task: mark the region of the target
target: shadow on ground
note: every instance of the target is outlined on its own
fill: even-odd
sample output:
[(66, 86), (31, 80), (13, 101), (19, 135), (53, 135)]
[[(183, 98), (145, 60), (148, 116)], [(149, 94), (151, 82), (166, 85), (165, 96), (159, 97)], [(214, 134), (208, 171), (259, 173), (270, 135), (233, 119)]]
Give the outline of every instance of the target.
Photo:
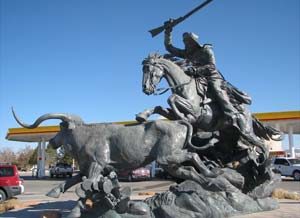
[(70, 201), (60, 201), (54, 202), (42, 203), (32, 207), (29, 207), (22, 209), (8, 211), (0, 215), (1, 218), (41, 218), (41, 216), (44, 212), (49, 211), (59, 211), (64, 216), (66, 216), (75, 205), (77, 201), (72, 201), (68, 200)]

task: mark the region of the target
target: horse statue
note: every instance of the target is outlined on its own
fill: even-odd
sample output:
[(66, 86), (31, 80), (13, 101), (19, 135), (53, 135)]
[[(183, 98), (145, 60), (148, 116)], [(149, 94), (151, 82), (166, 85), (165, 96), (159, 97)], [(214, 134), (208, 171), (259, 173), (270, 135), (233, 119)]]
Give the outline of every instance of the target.
[[(151, 114), (159, 114), (171, 120), (185, 120), (192, 124), (196, 131), (201, 133), (205, 132), (212, 133), (217, 133), (217, 138), (218, 144), (214, 143), (206, 143), (205, 146), (194, 147), (194, 149), (203, 151), (208, 149), (212, 146), (220, 146), (223, 162), (232, 161), (232, 150), (233, 144), (238, 150), (249, 149), (254, 149), (253, 153), (259, 153), (264, 156), (257, 158), (257, 164), (263, 163), (267, 158), (268, 152), (261, 139), (266, 139), (281, 140), (281, 137), (276, 137), (281, 133), (269, 126), (265, 126), (252, 116), (245, 103), (240, 100), (240, 91), (229, 83), (226, 82), (229, 95), (234, 106), (240, 112), (239, 119), (231, 123), (226, 120), (219, 104), (214, 98), (209, 86), (205, 78), (195, 78), (188, 76), (180, 66), (173, 61), (156, 53), (148, 56), (143, 62), (143, 79), (142, 84), (143, 92), (148, 95), (155, 94), (163, 89), (158, 89), (157, 86), (164, 77), (169, 85), (169, 87), (164, 89), (163, 93), (170, 89), (172, 94), (168, 99), (168, 103), (171, 108), (164, 108), (160, 105), (153, 108), (147, 109), (136, 115), (137, 121), (142, 122), (148, 119)], [(223, 154), (228, 154), (229, 156), (225, 158)], [(201, 84), (201, 87), (197, 87), (197, 84)], [(195, 80), (201, 79), (200, 83)]]

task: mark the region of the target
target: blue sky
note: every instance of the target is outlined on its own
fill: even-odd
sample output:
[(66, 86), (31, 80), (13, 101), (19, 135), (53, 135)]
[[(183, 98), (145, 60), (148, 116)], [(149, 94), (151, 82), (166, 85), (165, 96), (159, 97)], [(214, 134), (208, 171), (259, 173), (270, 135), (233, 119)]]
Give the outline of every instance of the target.
[[(153, 38), (147, 31), (161, 25), (165, 20), (181, 16), (202, 2), (195, 0), (153, 0), (149, 1), (135, 0), (120, 1), (114, 0), (50, 0), (46, 1), (34, 0), (0, 0), (0, 65), (0, 148), (10, 146), (18, 149), (29, 143), (8, 142), (4, 139), (9, 127), (18, 127), (11, 113), (12, 105), (21, 119), (28, 123), (33, 122), (40, 115), (50, 112), (62, 112), (78, 114), (87, 122), (100, 122), (133, 120), (138, 112), (157, 105), (167, 106), (168, 93), (160, 97), (143, 95), (141, 86), (142, 72), (141, 62), (150, 53), (158, 51), (162, 54), (166, 52), (163, 46), (163, 34)], [(300, 110), (300, 72), (299, 65), (300, 55), (299, 16), (300, 0), (215, 0), (203, 9), (175, 28), (173, 34), (174, 45), (182, 47), (181, 34), (186, 31), (198, 34), (200, 42), (213, 44), (218, 68), (231, 83), (250, 94), (254, 100), (249, 109), (253, 112)], [(44, 125), (56, 125), (59, 121), (47, 121)]]

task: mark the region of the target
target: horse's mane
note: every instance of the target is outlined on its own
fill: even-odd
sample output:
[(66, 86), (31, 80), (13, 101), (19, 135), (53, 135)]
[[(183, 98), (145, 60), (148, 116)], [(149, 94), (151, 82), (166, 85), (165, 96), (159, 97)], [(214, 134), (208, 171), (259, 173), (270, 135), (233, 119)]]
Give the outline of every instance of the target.
[(162, 60), (163, 58), (163, 60), (171, 63), (175, 66), (173, 67), (177, 67), (182, 70), (180, 66), (176, 63), (169, 58), (171, 57), (167, 57), (168, 55), (169, 54), (165, 55), (162, 55), (158, 52), (154, 52), (156, 53), (150, 53), (147, 58), (144, 59), (142, 63), (142, 65), (151, 64), (155, 64), (158, 60)]
[(160, 52), (157, 52), (149, 54), (147, 58), (144, 59), (142, 63), (143, 65), (148, 64), (154, 63), (154, 60), (159, 59), (163, 57), (164, 56), (158, 53)]

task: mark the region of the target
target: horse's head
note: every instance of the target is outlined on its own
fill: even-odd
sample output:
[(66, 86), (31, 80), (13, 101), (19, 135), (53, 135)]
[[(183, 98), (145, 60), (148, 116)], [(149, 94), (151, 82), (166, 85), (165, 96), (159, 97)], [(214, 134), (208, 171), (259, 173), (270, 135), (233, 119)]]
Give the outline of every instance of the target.
[(156, 89), (157, 84), (159, 83), (164, 74), (164, 70), (161, 64), (160, 63), (161, 56), (157, 53), (153, 54), (151, 54), (142, 62), (143, 66), (143, 83), (142, 81), (143, 92), (148, 95), (150, 95), (154, 93)]

